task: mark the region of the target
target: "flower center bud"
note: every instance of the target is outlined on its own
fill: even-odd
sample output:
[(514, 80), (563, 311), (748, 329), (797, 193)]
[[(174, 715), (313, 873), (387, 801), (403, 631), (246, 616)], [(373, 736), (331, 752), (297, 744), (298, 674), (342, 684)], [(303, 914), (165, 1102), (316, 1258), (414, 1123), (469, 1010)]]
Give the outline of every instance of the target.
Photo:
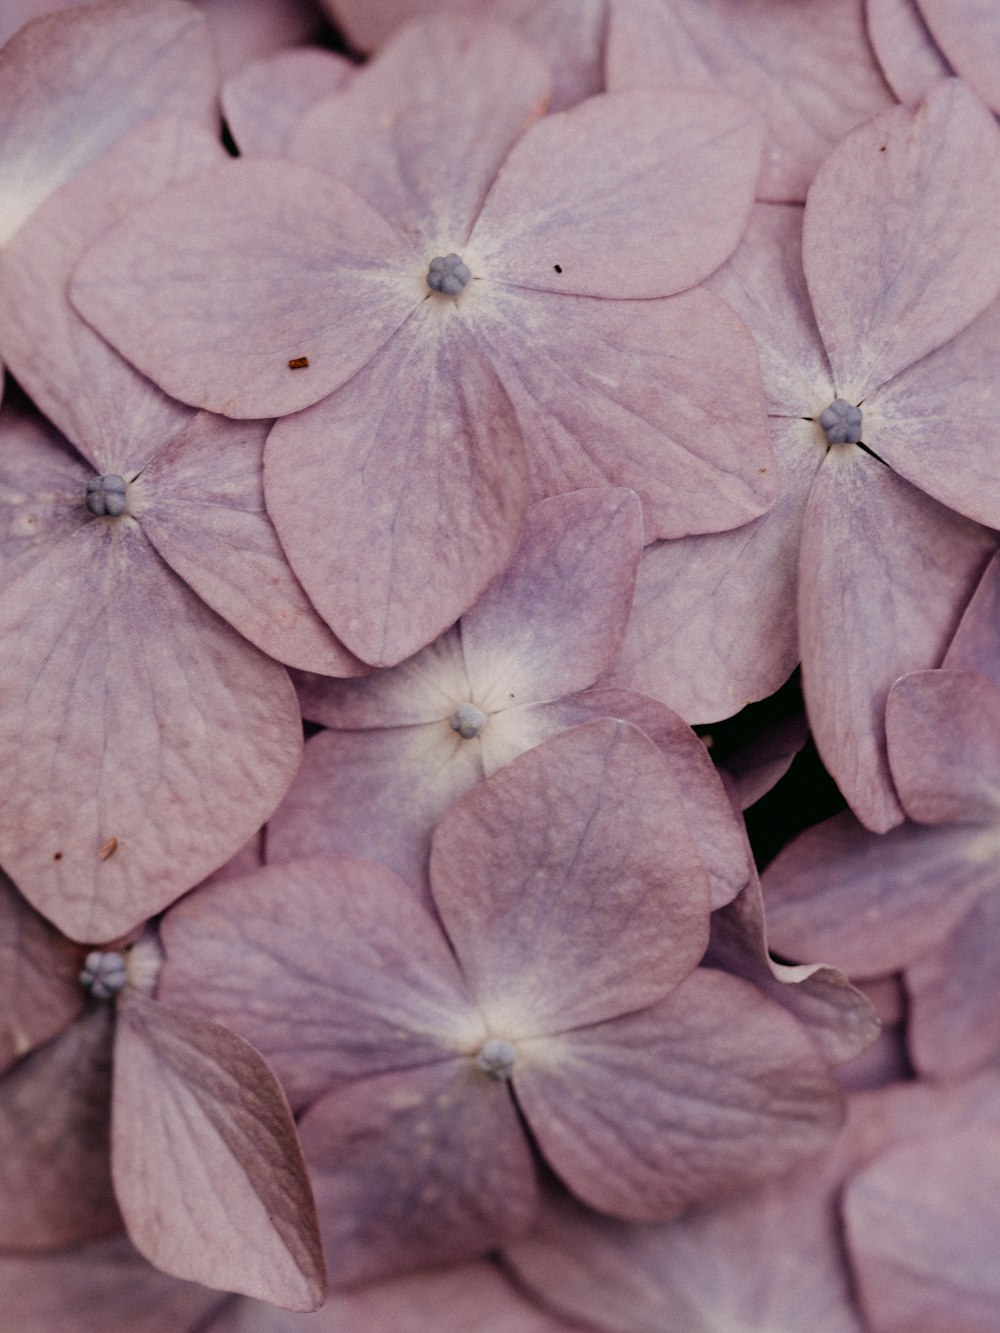
[(91, 515), (103, 517), (120, 517), (125, 513), (127, 500), (127, 484), (125, 478), (118, 474), (109, 474), (92, 478), (86, 485), (86, 506)]
[(859, 443), (862, 437), (862, 416), (861, 409), (841, 398), (837, 398), (820, 414), (819, 421), (830, 444)]
[(476, 738), (487, 722), (487, 715), (471, 703), (463, 703), (449, 719), (450, 727), (465, 739)]
[(128, 979), (127, 967), (124, 955), (118, 951), (105, 951), (95, 950), (88, 953), (85, 959), (83, 968), (79, 974), (79, 982), (97, 999), (102, 1000), (110, 998), (122, 989)]
[(477, 1068), (497, 1081), (506, 1081), (511, 1077), (516, 1056), (516, 1047), (511, 1043), (501, 1039), (489, 1038), (483, 1044), (476, 1057), (475, 1062)]
[(452, 253), (446, 256), (433, 258), (430, 263), (427, 275), (427, 284), (433, 290), (449, 296), (457, 296), (465, 287), (472, 277), (471, 272), (459, 255)]

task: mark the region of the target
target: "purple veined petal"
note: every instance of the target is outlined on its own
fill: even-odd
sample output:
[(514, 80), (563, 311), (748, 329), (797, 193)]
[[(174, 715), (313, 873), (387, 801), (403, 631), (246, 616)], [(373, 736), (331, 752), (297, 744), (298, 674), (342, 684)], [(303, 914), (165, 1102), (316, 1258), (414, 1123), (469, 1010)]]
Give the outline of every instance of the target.
[(353, 80), (345, 94), (325, 100), (301, 119), (290, 139), (289, 156), (346, 182), (401, 233), (423, 246), (444, 244), (427, 255), (444, 254), (465, 244), (501, 164), (522, 133), (546, 108), (551, 82), (544, 61), (522, 38), (506, 27), (458, 14), (441, 14), (407, 26)]
[(273, 865), (323, 853), (364, 857), (392, 869), (415, 891), (427, 892), (427, 870), (432, 832), (450, 804), (484, 778), (481, 746), (458, 735), (445, 718), (432, 723), (382, 729), (327, 731), (308, 740), (299, 774), (267, 827), (267, 861)]
[(161, 441), (173, 435), (191, 417), (191, 410), (168, 398), (124, 361), (74, 312), (64, 292), (76, 263), (89, 244), (116, 223), (128, 208), (179, 180), (202, 172), (226, 157), (218, 141), (205, 130), (186, 121), (161, 117), (143, 124), (50, 197), (35, 212), (30, 227), (23, 228), (4, 250), (0, 270), (0, 321), (4, 358), (37, 405), (102, 473), (116, 473), (143, 465)]
[(420, 1267), (472, 1258), (515, 1238), (531, 1223), (537, 1204), (535, 1173), (528, 1145), (506, 1083), (480, 1071), (471, 1059), (441, 1061), (424, 1067), (379, 1075), (331, 1092), (311, 1107), (300, 1123), (301, 1142), (310, 1166), (333, 1287), (397, 1275)]
[(552, 699), (590, 686), (612, 659), (624, 632), (643, 541), (642, 511), (637, 496), (633, 492), (601, 488), (574, 492), (541, 501), (529, 510), (513, 560), (461, 620), (461, 644), (474, 700), (489, 713), (520, 703)]
[(1000, 823), (1000, 691), (993, 682), (974, 673), (948, 670), (911, 673), (895, 683), (889, 695), (886, 721), (890, 763), (902, 805), (911, 819), (924, 824), (966, 824), (991, 828)]
[(957, 336), (870, 394), (863, 404), (864, 442), (898, 473), (949, 508), (994, 528), (1000, 526), (1000, 495), (993, 442), (997, 409), (1000, 403), (995, 374), (995, 350), (1000, 332), (1000, 301), (995, 302)]
[(110, 1168), (109, 1113), (111, 1090), (111, 1010), (105, 1005), (91, 1010), (47, 1044), (30, 1053), (0, 1080), (0, 1185), (5, 1203), (0, 1215), (0, 1246), (16, 1250), (44, 1250), (111, 1235), (121, 1228), (121, 1219), (112, 1186)]
[(356, 68), (349, 60), (335, 53), (313, 47), (298, 47), (281, 51), (247, 65), (223, 86), (221, 98), (225, 119), (242, 156), (284, 156), (294, 126), (311, 107), (327, 96), (342, 91), (348, 86)]
[(926, 25), (914, 0), (866, 0), (866, 19), (869, 38), (887, 81), (899, 100), (905, 104), (914, 104), (924, 99), (941, 80), (952, 75), (953, 71), (938, 47)]
[(171, 0), (112, 0), (76, 11), (46, 15), (22, 30), (4, 46), (0, 58), (0, 138), (4, 144), (0, 159), (0, 241), (8, 241), (44, 198), (141, 122), (155, 115), (178, 114), (214, 130), (217, 122), (216, 101), (217, 75), (207, 23), (191, 6)]
[(822, 164), (809, 191), (804, 223), (803, 262), (816, 316), (840, 396), (856, 404), (882, 383), (949, 340), (983, 311), (1000, 289), (1000, 131), (990, 113), (967, 88), (953, 79), (935, 89), (915, 112), (901, 107), (883, 113), (850, 133)]
[(9, 780), (2, 797), (0, 858), (25, 896), (71, 938), (100, 941), (122, 935), (169, 903), (229, 857), (274, 809), (293, 777), (301, 753), (301, 732), (294, 692), (282, 667), (266, 658), (209, 611), (160, 561), (132, 521), (91, 520), (78, 500), (73, 531), (41, 546), (4, 589), (0, 609), (4, 653), (0, 669), (7, 724), (0, 733), (0, 755)]
[(541, 118), (522, 138), (501, 169), (469, 240), (490, 279), (553, 293), (617, 298), (647, 298), (673, 295), (700, 282), (733, 252), (746, 225), (759, 163), (761, 127), (754, 112), (740, 101), (717, 93), (637, 91), (598, 95), (567, 111)]
[(799, 587), (799, 613), (804, 692), (811, 726), (821, 757), (859, 818), (874, 831), (883, 832), (901, 821), (903, 813), (894, 792), (885, 751), (883, 710), (891, 683), (906, 672), (937, 667), (994, 545), (984, 530), (940, 506), (856, 446), (832, 446), (812, 488), (804, 522)]
[(369, 670), (340, 644), (308, 600), (289, 565), (263, 503), (263, 454), (268, 422), (239, 423), (201, 412), (151, 460), (134, 487), (141, 496), (141, 527), (163, 560), (210, 606), (256, 646), (278, 661), (330, 675), (349, 676), (364, 674)]
[(428, 301), (360, 374), (320, 406), (273, 427), (265, 451), (265, 500), (283, 546), (311, 601), (350, 650), (373, 665), (393, 665), (408, 657), (451, 625), (476, 599), (513, 554), (528, 500), (527, 464), (521, 430), (502, 383), (468, 331), (460, 311), (428, 294)]
[(360, 860), (324, 856), (264, 868), (249, 877), (192, 893), (163, 920), (162, 941), (167, 954), (159, 979), (158, 999), (226, 1026), (246, 1039), (269, 1061), (297, 1113), (331, 1087), (389, 1070), (401, 1070), (474, 1054), (487, 1035), (460, 970), (438, 926), (412, 889), (388, 870)]
[(994, 1062), (1000, 1047), (1000, 979), (997, 975), (995, 943), (1000, 912), (1000, 896), (993, 887), (976, 899), (954, 929), (933, 943), (926, 953), (905, 969), (906, 990), (909, 997), (908, 1045), (915, 1068), (922, 1076), (955, 1082)]
[(173, 1010), (130, 989), (119, 1003), (115, 1041), (112, 1134), (112, 1166), (115, 1188), (131, 1239), (141, 1253), (163, 1271), (217, 1288), (242, 1292), (292, 1310), (313, 1310), (323, 1303), (326, 1283), (315, 1209), (291, 1113), (273, 1073), (252, 1046), (220, 1026)]
[(767, 433), (756, 349), (748, 329), (721, 301), (702, 289), (659, 301), (608, 301), (521, 290), (483, 283), (489, 288), (477, 329), (513, 402), (531, 451), (534, 497), (541, 498), (576, 489), (610, 485), (633, 488), (643, 501), (647, 540), (737, 527), (767, 510), (776, 493), (773, 450)]
[[(292, 413), (319, 401), (364, 366), (422, 300), (421, 281), (406, 241), (348, 187), (306, 167), (285, 161), (249, 159), (228, 163), (162, 193), (134, 210), (91, 249), (76, 270), (70, 294), (79, 312), (122, 354), (168, 393), (188, 403), (237, 418), (268, 418)], [(306, 366), (289, 366), (305, 357)]]
[(650, 1008), (568, 1032), (523, 1043), (512, 1078), (518, 1101), (546, 1160), (579, 1198), (598, 1210), (638, 1222), (670, 1218), (692, 1206), (712, 1202), (785, 1171), (826, 1145), (842, 1122), (842, 1098), (798, 1021), (748, 983), (709, 969), (697, 969), (667, 998)]
[(657, 542), (645, 548), (639, 568), (635, 597), (620, 653), (602, 683), (638, 690), (661, 700), (694, 724), (719, 721), (780, 688), (799, 660), (796, 602), (802, 523), (810, 488), (823, 458), (812, 422), (782, 417), (769, 420), (778, 463), (779, 491), (774, 505), (763, 516), (730, 531)]
[(520, 757), (454, 803), (437, 828), (432, 845), (430, 879), (436, 906), (477, 1002), (493, 1034), (512, 1042), (610, 1017), (661, 998), (695, 967), (707, 943), (709, 883), (688, 831), (685, 813), (667, 764), (652, 742), (634, 727), (607, 719), (563, 732)]
[(843, 1203), (848, 1247), (862, 1305), (873, 1333), (896, 1333), (904, 1328), (939, 1333), (991, 1333), (1000, 1299), (994, 1242), (1000, 1223), (1000, 1171), (1000, 1126), (994, 1125), (932, 1136), (891, 1148), (848, 1182)]
[(0, 871), (0, 1075), (30, 1051), (61, 1033), (77, 1018), (84, 1006), (84, 994), (77, 979), (83, 952), (64, 938), (31, 908), (6, 877)]
[(997, 64), (1000, 59), (1000, 34), (997, 30), (995, 9), (989, 0), (918, 0), (917, 7), (931, 34), (957, 75), (968, 83), (993, 111), (1000, 112), (1000, 78), (997, 73)]
[(806, 831), (780, 853), (761, 876), (770, 947), (785, 957), (795, 959), (822, 958), (853, 976), (877, 976), (909, 965), (957, 925), (974, 901), (995, 886), (996, 831), (952, 826), (933, 828), (907, 823), (882, 835), (871, 834), (846, 812)]
[(19, 1333), (107, 1333), (113, 1329), (128, 1329), (130, 1333), (178, 1333), (205, 1327), (204, 1320), (220, 1306), (220, 1295), (196, 1284), (183, 1283), (146, 1263), (124, 1235), (76, 1249), (32, 1257), (7, 1254), (0, 1257), (0, 1326), (19, 1329)]
[(891, 100), (865, 36), (861, 0), (840, 0), (815, 6), (745, 4), (738, 0), (713, 0), (694, 5), (668, 0), (620, 0), (612, 5), (608, 42), (607, 73), (609, 88), (654, 87), (706, 88), (738, 95), (764, 115), (767, 125), (759, 197), (777, 201), (801, 201), (822, 158), (856, 124), (888, 106)]

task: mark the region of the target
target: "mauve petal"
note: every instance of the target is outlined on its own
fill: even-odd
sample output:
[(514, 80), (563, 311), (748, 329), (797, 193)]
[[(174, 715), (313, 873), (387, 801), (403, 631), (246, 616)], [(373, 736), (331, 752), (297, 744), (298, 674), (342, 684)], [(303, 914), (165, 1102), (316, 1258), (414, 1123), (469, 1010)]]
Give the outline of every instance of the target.
[(871, 834), (846, 812), (803, 833), (771, 862), (762, 878), (769, 943), (774, 950), (789, 958), (822, 957), (855, 976), (876, 975), (910, 964), (957, 924), (978, 896), (996, 884), (997, 831), (950, 827), (932, 828), (906, 823), (881, 836)]
[(94, 473), (56, 430), (27, 404), (5, 402), (0, 415), (0, 587), (6, 587), (22, 571), (30, 569), (53, 542), (76, 538), (81, 526), (81, 500)]
[(435, 904), (479, 1006), (494, 1033), (510, 1041), (558, 1031), (619, 1014), (664, 996), (695, 967), (707, 943), (709, 884), (691, 840), (675, 783), (662, 756), (641, 731), (607, 719), (564, 732), (518, 758), (454, 804), (437, 827), (432, 846), (430, 877)]
[(7, 724), (0, 736), (0, 753), (8, 782), (1, 797), (0, 858), (25, 896), (71, 938), (94, 942), (119, 936), (158, 911), (228, 858), (272, 812), (293, 778), (301, 753), (301, 729), (293, 690), (283, 669), (255, 650), (193, 596), (151, 549), (133, 521), (89, 519), (79, 503), (76, 532), (45, 544), (6, 587), (0, 600), (0, 640), (5, 646), (1, 671)]
[(0, 871), (0, 1074), (28, 1052), (61, 1033), (80, 1013), (84, 1005), (84, 993), (77, 978), (84, 958), (82, 950), (68, 941), (31, 908), (6, 877)]
[(119, 1002), (115, 1043), (112, 1160), (115, 1187), (131, 1239), (146, 1257), (164, 1271), (213, 1287), (242, 1292), (290, 1309), (313, 1310), (323, 1303), (326, 1282), (315, 1209), (291, 1113), (274, 1075), (254, 1048), (222, 1027), (170, 1009), (131, 990)]
[(788, 678), (799, 659), (796, 601), (802, 521), (809, 491), (823, 458), (812, 423), (792, 418), (770, 418), (781, 486), (776, 501), (768, 513), (734, 530), (655, 543), (645, 548), (639, 568), (635, 596), (620, 654), (602, 682), (641, 691), (669, 704), (691, 723), (714, 722), (737, 713), (743, 706), (772, 694)]
[(451, 803), (480, 782), (484, 775), (480, 744), (463, 738), (443, 719), (435, 723), (358, 731), (330, 730), (308, 740), (299, 774), (267, 826), (267, 861), (273, 865), (323, 853), (359, 856), (392, 869), (415, 891), (427, 892), (427, 871), (432, 831)]
[(43, 1256), (21, 1257), (6, 1254), (0, 1260), (0, 1326), (26, 1333), (147, 1333), (192, 1333), (205, 1327), (204, 1320), (220, 1307), (220, 1295), (197, 1284), (183, 1283), (148, 1264), (123, 1236), (70, 1251)]
[(224, 77), (250, 61), (269, 53), (318, 36), (319, 20), (313, 0), (194, 0), (210, 19)]
[(748, 3), (744, 0), (710, 0), (695, 4), (670, 0), (627, 0), (613, 5), (608, 38), (607, 74), (609, 87), (703, 87), (739, 95), (767, 118), (763, 169), (758, 189), (760, 197), (773, 200), (802, 200), (814, 173), (825, 154), (856, 124), (888, 106), (892, 102), (866, 39), (862, 0), (825, 0), (815, 5)]
[(856, 446), (834, 446), (828, 453), (814, 483), (806, 511), (800, 562), (799, 615), (804, 691), (809, 719), (820, 755), (858, 817), (874, 831), (883, 832), (902, 821), (903, 813), (894, 792), (885, 751), (883, 712), (891, 683), (906, 672), (939, 666), (962, 612), (993, 549), (993, 541), (984, 530), (939, 505)]
[(628, 490), (603, 488), (577, 491), (541, 501), (529, 510), (513, 560), (460, 622), (462, 650), (475, 703), (487, 713), (517, 702), (541, 701), (581, 690), (592, 684), (613, 657), (624, 631), (643, 542), (642, 512), (637, 496)]
[(994, 1333), (1000, 1299), (1000, 1274), (996, 1262), (996, 1239), (1000, 1225), (1000, 1123), (991, 1126), (932, 1136), (889, 1149), (848, 1183), (843, 1202), (849, 1250), (863, 1308), (875, 1333)]
[(356, 69), (350, 61), (336, 53), (312, 47), (297, 47), (249, 64), (223, 86), (221, 98), (225, 119), (242, 156), (286, 156), (288, 142), (295, 125), (313, 105), (329, 95), (342, 91), (349, 83)]
[(108, 1006), (93, 1009), (49, 1043), (28, 1055), (0, 1080), (0, 1184), (5, 1202), (0, 1214), (0, 1246), (11, 1249), (49, 1249), (116, 1233), (122, 1224), (112, 1188), (109, 1133), (112, 1021)]
[(278, 661), (330, 675), (349, 676), (364, 674), (369, 669), (343, 648), (306, 597), (285, 556), (263, 502), (263, 454), (268, 422), (237, 423), (201, 412), (155, 456), (141, 474), (141, 527), (157, 552), (200, 597), (256, 646)]
[[(162, 193), (134, 210), (91, 249), (78, 267), (70, 290), (75, 307), (114, 347), (169, 394), (195, 405), (238, 418), (266, 418), (295, 412), (320, 400), (366, 365), (422, 298), (407, 242), (348, 187), (306, 167), (287, 162), (249, 159), (228, 163)], [(289, 368), (289, 361), (306, 356), (306, 368)]]
[(111, 0), (73, 12), (51, 14), (22, 29), (0, 51), (0, 143), (0, 241), (8, 241), (44, 198), (139, 123), (157, 114), (178, 114), (214, 130), (217, 77), (207, 22), (189, 5), (170, 0)]
[(528, 500), (527, 464), (521, 430), (504, 387), (470, 334), (456, 302), (430, 298), (363, 371), (326, 402), (273, 428), (265, 452), (265, 500), (282, 544), (311, 601), (350, 650), (372, 665), (391, 665), (404, 660), (447, 628), (471, 605), (513, 554)]
[(942, 665), (949, 669), (976, 672), (987, 677), (1000, 687), (1000, 644), (997, 639), (996, 627), (1000, 620), (1000, 551), (989, 562), (972, 597), (969, 601), (943, 661)]
[(131, 207), (172, 184), (226, 159), (215, 137), (186, 121), (159, 118), (138, 128), (85, 171), (49, 197), (3, 252), (0, 262), (0, 323), (4, 358), (32, 399), (102, 473), (121, 473), (144, 464), (161, 442), (182, 427), (191, 416), (191, 410), (168, 398), (123, 360), (76, 313), (66, 300), (66, 288), (75, 265), (88, 245), (115, 224)]
[(460, 971), (439, 927), (411, 889), (385, 868), (354, 859), (319, 857), (265, 868), (248, 877), (194, 892), (165, 917), (161, 928), (166, 957), (159, 979), (158, 999), (225, 1025), (246, 1039), (269, 1061), (297, 1112), (334, 1085), (381, 1072), (440, 1062), (460, 1052), (474, 1053), (486, 1035)]
[(995, 885), (973, 902), (958, 926), (934, 942), (927, 953), (906, 968), (906, 988), (909, 998), (908, 1044), (917, 1072), (933, 1079), (956, 1081), (995, 1061), (1000, 1047), (1000, 982), (996, 962), (996, 943), (1000, 926), (1000, 896)]
[(854, 402), (954, 336), (981, 312), (1000, 289), (1000, 130), (989, 112), (968, 89), (954, 80), (937, 87), (916, 112), (901, 107), (883, 113), (849, 134), (820, 167), (808, 194), (803, 237), (803, 260), (816, 317), (833, 369), (839, 395)]
[(475, 332), (487, 347), (518, 414), (531, 454), (536, 499), (583, 487), (612, 485), (633, 488), (643, 501), (648, 540), (737, 527), (767, 510), (776, 493), (773, 451), (767, 431), (756, 348), (747, 327), (718, 299), (703, 289), (658, 301), (611, 301), (553, 295), (483, 283), (487, 289)]
[(947, 670), (912, 673), (895, 683), (888, 698), (886, 722), (890, 762), (900, 799), (909, 818), (923, 824), (965, 824), (994, 826), (1000, 822), (1000, 689), (991, 681), (974, 673)]
[(662, 1002), (640, 1012), (523, 1044), (512, 1077), (518, 1101), (546, 1159), (575, 1194), (592, 1207), (630, 1220), (649, 1221), (671, 1217), (687, 1208), (717, 1200), (784, 1171), (827, 1144), (843, 1119), (840, 1093), (799, 1023), (753, 986), (720, 972), (699, 968)]
[(428, 1265), (476, 1257), (515, 1237), (531, 1223), (537, 1203), (534, 1163), (506, 1084), (479, 1071), (471, 1060), (447, 1060), (423, 1068), (383, 1074), (331, 1092), (314, 1105), (300, 1121), (301, 1139), (311, 1170), (333, 1285), (340, 1286), (390, 1276)]
[(545, 109), (551, 83), (543, 60), (519, 35), (504, 27), (460, 15), (436, 15), (404, 28), (353, 81), (345, 94), (325, 100), (301, 119), (290, 139), (289, 156), (345, 181), (402, 234), (430, 249), (425, 261), (460, 249), (468, 239), (487, 194), (508, 152), (529, 124)]
[(469, 240), (490, 279), (555, 293), (623, 298), (669, 296), (699, 283), (733, 252), (746, 224), (759, 164), (762, 129), (754, 113), (740, 100), (715, 93), (638, 91), (595, 96), (571, 110), (544, 117), (527, 132), (504, 163)]
[(923, 100), (942, 79), (951, 76), (953, 72), (930, 33), (914, 0), (866, 0), (866, 18), (869, 37), (887, 81), (900, 101), (909, 105)]
[(918, 8), (931, 34), (957, 75), (966, 81), (994, 111), (1000, 111), (1000, 78), (997, 67), (1000, 62), (1000, 32), (997, 27), (995, 6), (991, 0), (919, 0)]

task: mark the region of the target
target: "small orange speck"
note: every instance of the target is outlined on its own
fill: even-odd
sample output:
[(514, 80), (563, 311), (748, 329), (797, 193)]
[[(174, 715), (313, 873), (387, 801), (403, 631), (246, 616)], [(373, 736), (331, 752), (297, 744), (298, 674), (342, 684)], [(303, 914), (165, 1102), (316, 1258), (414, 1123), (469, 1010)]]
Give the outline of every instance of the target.
[(758, 469), (758, 474), (761, 475), (765, 475), (767, 471), (767, 469), (763, 467), (762, 467)]
[(705, 734), (700, 737), (702, 743), (707, 750), (711, 750), (714, 744), (714, 737), (710, 734)]
[(116, 837), (112, 836), (107, 839), (100, 849), (99, 856), (102, 861), (109, 859), (118, 849), (118, 841)]
[(291, 369), (307, 368), (309, 365), (309, 360), (307, 356), (301, 356), (290, 359), (287, 366)]

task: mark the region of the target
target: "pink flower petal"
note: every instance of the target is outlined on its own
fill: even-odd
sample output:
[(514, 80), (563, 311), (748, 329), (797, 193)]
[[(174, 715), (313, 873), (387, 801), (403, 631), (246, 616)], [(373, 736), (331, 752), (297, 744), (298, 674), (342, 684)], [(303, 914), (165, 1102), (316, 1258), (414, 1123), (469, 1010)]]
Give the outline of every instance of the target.
[(942, 665), (950, 669), (976, 672), (987, 677), (1000, 687), (1000, 648), (994, 627), (1000, 622), (1000, 551), (989, 562), (963, 614)]
[(356, 68), (346, 57), (313, 47), (295, 47), (249, 64), (224, 85), (221, 98), (225, 119), (242, 156), (284, 156), (294, 126), (310, 108), (325, 97), (341, 91), (348, 85)]
[(691, 1206), (710, 1202), (784, 1171), (829, 1142), (842, 1118), (841, 1096), (800, 1025), (779, 1006), (746, 983), (717, 971), (698, 969), (666, 999), (643, 1011), (524, 1044), (512, 1076), (518, 1101), (546, 1159), (575, 1194), (592, 1207), (641, 1222), (668, 1218)]
[(332, 1092), (315, 1104), (301, 1120), (301, 1141), (310, 1164), (334, 1286), (391, 1276), (427, 1265), (473, 1258), (515, 1237), (529, 1225), (537, 1204), (534, 1165), (507, 1086), (479, 1071), (471, 1060), (448, 1060), (418, 1069), (383, 1074)]
[(513, 553), (528, 499), (527, 466), (521, 432), (509, 400), (492, 367), (473, 342), (459, 312), (427, 301), (381, 353), (337, 394), (308, 412), (277, 424), (268, 438), (265, 456), (266, 504), (283, 546), (310, 599), (345, 645), (365, 661), (384, 666), (400, 662), (446, 629), (473, 603)]
[(809, 191), (803, 239), (803, 260), (816, 317), (833, 369), (839, 395), (857, 404), (869, 392), (953, 337), (983, 310), (1000, 288), (1000, 130), (986, 108), (962, 85), (952, 80), (933, 91), (918, 111), (897, 108), (884, 113), (850, 133), (822, 164)]
[(887, 81), (901, 102), (911, 104), (921, 101), (930, 93), (936, 84), (953, 73), (927, 27), (914, 0), (866, 0), (866, 15), (869, 37)]
[(745, 226), (759, 166), (761, 126), (744, 102), (715, 93), (639, 91), (593, 97), (570, 111), (542, 118), (525, 134), (503, 165), (469, 240), (490, 279), (550, 292), (619, 298), (669, 296), (701, 281), (733, 251)]
[(669, 768), (652, 743), (634, 727), (606, 719), (562, 733), (503, 768), (452, 806), (434, 834), (430, 881), (440, 916), (483, 1014), (496, 1034), (510, 1040), (561, 1030), (621, 1013), (664, 996), (695, 967), (706, 945), (709, 885), (693, 846)]
[(167, 1008), (133, 991), (125, 991), (118, 1007), (114, 1068), (113, 1169), (116, 1190), (132, 1241), (161, 1270), (214, 1287), (242, 1292), (290, 1309), (311, 1311), (323, 1303), (325, 1275), (314, 1206), (289, 1107), (270, 1069), (252, 1046), (218, 1026)]
[(1000, 59), (1000, 34), (997, 30), (995, 9), (989, 0), (919, 0), (919, 9), (932, 35), (958, 76), (965, 80), (994, 111), (1000, 111), (1000, 77), (996, 71)]

